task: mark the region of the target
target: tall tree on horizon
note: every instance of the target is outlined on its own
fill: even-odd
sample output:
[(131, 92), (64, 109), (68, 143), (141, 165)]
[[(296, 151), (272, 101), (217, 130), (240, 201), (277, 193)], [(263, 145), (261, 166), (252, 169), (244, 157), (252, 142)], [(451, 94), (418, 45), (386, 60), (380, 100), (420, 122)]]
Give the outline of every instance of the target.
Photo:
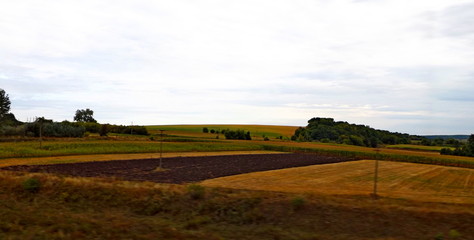
[(97, 122), (93, 117), (93, 110), (86, 108), (88, 109), (78, 109), (74, 117), (74, 121), (79, 122), (88, 122), (97, 123)]
[(5, 117), (5, 115), (9, 113), (10, 109), (11, 102), (10, 102), (8, 94), (2, 89), (0, 89), (0, 119)]

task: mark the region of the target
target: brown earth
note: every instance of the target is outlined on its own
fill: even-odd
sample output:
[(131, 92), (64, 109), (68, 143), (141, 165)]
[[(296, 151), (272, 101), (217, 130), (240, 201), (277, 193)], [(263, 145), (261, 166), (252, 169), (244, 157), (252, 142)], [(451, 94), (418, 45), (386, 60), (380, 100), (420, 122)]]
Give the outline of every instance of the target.
[(295, 167), (351, 161), (355, 159), (308, 154), (258, 154), (252, 155), (214, 156), (162, 158), (162, 170), (158, 170), (160, 159), (121, 160), (113, 161), (92, 162), (46, 165), (21, 165), (5, 167), (0, 169), (5, 170), (50, 173), (83, 177), (115, 177), (123, 180), (140, 181), (146, 181), (166, 183), (184, 183), (201, 181), (207, 179), (260, 171), (264, 171)]

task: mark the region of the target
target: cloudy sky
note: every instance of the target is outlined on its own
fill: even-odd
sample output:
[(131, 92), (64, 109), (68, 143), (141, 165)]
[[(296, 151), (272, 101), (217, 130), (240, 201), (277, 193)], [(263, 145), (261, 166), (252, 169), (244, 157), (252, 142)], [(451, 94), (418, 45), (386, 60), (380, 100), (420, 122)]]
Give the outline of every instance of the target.
[(369, 125), (375, 128), (417, 134), (474, 134), (474, 1), (456, 0), (246, 0), (235, 1), (182, 0), (80, 0), (16, 0), (0, 2), (0, 87), (8, 93), (12, 102), (12, 111), (22, 122), (40, 115), (57, 121), (72, 120), (76, 109), (91, 108), (98, 122), (121, 124), (202, 124), (223, 123), (292, 125), (303, 126), (311, 117), (332, 117), (336, 120)]

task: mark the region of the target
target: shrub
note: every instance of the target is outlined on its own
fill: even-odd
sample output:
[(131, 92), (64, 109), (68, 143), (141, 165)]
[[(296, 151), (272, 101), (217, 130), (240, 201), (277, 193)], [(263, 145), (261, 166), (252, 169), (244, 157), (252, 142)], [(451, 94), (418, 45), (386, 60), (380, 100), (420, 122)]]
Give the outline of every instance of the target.
[(306, 201), (303, 197), (296, 197), (291, 200), (291, 205), (293, 210), (297, 210), (301, 209), (305, 205)]
[(228, 139), (245, 140), (251, 140), (251, 136), (249, 130), (246, 134), (244, 130), (231, 130), (227, 129), (224, 134), (227, 140)]
[(187, 186), (187, 193), (190, 198), (194, 200), (196, 200), (203, 199), (205, 195), (205, 189), (203, 186), (195, 184), (194, 184)]
[(436, 240), (443, 240), (444, 239), (444, 235), (441, 233), (437, 234), (434, 238)]
[(25, 135), (25, 126), (4, 126), (0, 127), (0, 136), (21, 136)]
[(457, 230), (453, 229), (449, 231), (449, 234), (450, 238), (456, 239), (460, 237), (461, 237), (461, 235)]
[(41, 182), (36, 178), (29, 178), (24, 181), (23, 180), (22, 186), (24, 190), (31, 193), (35, 193), (39, 192), (41, 186)]
[(206, 127), (203, 128), (203, 133), (208, 133), (209, 131), (210, 130)]
[(195, 216), (195, 217), (191, 219), (185, 224), (185, 228), (188, 229), (197, 229), (201, 226), (209, 223), (213, 221), (212, 220), (210, 217), (206, 216)]

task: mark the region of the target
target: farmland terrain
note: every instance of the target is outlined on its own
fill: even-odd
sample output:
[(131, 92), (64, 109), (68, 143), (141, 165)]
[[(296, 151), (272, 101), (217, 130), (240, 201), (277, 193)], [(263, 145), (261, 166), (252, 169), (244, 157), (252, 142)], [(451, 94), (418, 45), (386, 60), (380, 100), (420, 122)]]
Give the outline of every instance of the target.
[[(374, 179), (374, 160), (361, 160), (356, 161), (333, 164), (291, 168), (272, 171), (250, 173), (207, 180), (201, 183), (206, 186), (284, 192), (329, 194), (342, 195), (364, 195), (373, 191)], [(377, 194), (381, 196), (393, 198), (402, 198), (416, 200), (445, 202), (474, 204), (474, 169), (468, 169), (419, 164), (379, 161), (378, 189)]]
[[(411, 145), (372, 148), (330, 143), (288, 141), (296, 127), (248, 125), (167, 125), (163, 126), (147, 126), (151, 136), (115, 134), (104, 137), (92, 134), (84, 138), (46, 138), (41, 142), (36, 139), (7, 139), (0, 143), (0, 167), (7, 167), (11, 170), (0, 170), (0, 239), (417, 239), (474, 239), (474, 192), (474, 158), (440, 155), (437, 149)], [(252, 141), (226, 140), (222, 134), (214, 133), (225, 129), (251, 131)], [(379, 159), (378, 200), (371, 197), (374, 175), (374, 159)], [(161, 155), (164, 169), (156, 168)], [(179, 172), (183, 175), (175, 181), (171, 175)], [(327, 160), (340, 163), (316, 165)], [(38, 173), (10, 171), (21, 169)], [(205, 127), (216, 132), (203, 133)], [(155, 181), (186, 184), (151, 183)], [(314, 160), (307, 162), (308, 156), (314, 156)], [(203, 176), (194, 178), (197, 172)]]
[[(338, 157), (324, 156), (312, 154), (265, 154), (249, 155), (237, 155), (194, 157), (166, 158), (161, 161), (155, 159), (129, 160), (78, 163), (46, 165), (20, 165), (1, 168), (6, 170), (52, 173), (63, 174), (82, 177), (115, 177), (126, 180), (159, 182), (166, 183), (185, 183), (201, 181), (207, 179), (252, 172), (273, 170), (292, 167), (334, 163), (353, 160), (355, 159)], [(163, 172), (156, 169), (160, 167), (160, 161), (164, 170)]]

